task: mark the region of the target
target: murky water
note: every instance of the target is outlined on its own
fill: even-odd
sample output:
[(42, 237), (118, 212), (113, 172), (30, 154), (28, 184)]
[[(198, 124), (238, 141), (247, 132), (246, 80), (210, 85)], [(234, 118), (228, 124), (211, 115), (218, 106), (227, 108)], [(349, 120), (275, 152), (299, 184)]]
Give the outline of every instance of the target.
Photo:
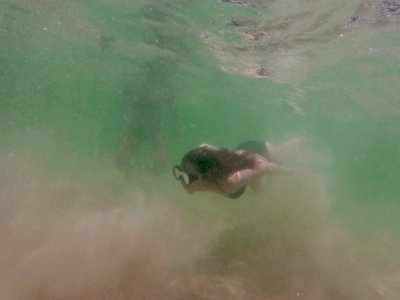
[[(400, 223), (399, 219), (400, 171), (400, 1), (329, 1), (325, 0), (255, 1), (178, 0), (174, 1), (6, 0), (0, 3), (0, 238), (0, 294), (2, 299), (325, 299), (398, 299), (400, 295)], [(296, 174), (266, 180), (260, 194), (249, 191), (239, 200), (231, 200), (207, 192), (187, 196), (169, 172), (187, 150), (204, 142), (233, 147), (246, 139), (267, 139), (278, 142), (295, 135), (304, 135), (307, 141), (285, 162), (297, 170)], [(160, 130), (165, 140), (165, 165), (154, 172), (153, 141), (144, 139), (125, 163), (131, 166), (129, 175), (117, 168), (116, 156), (131, 148), (122, 146), (136, 105), (123, 100), (126, 88), (139, 79), (143, 81), (140, 94), (150, 96), (161, 92), (152, 88), (153, 79), (164, 81), (161, 97), (174, 99), (176, 106), (173, 115), (160, 108)], [(152, 61), (163, 62), (163, 77), (146, 66)]]

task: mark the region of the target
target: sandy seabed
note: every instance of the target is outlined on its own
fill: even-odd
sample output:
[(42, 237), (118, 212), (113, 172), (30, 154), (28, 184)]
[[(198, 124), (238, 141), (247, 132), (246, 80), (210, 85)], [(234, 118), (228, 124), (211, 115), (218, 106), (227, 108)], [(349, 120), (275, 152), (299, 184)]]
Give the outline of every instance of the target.
[(314, 300), (349, 299), (396, 299), (399, 289), (399, 273), (390, 261), (396, 254), (387, 257), (387, 247), (371, 244), (372, 254), (386, 256), (385, 263), (380, 263), (380, 269), (369, 259), (368, 255), (337, 221), (329, 216), (329, 200), (324, 177), (310, 173), (275, 178), (265, 183), (264, 190), (259, 195), (249, 191), (238, 202), (205, 193), (188, 197), (178, 187), (174, 189), (169, 177), (158, 178), (160, 189), (145, 188), (153, 179), (141, 179), (141, 186), (124, 183), (115, 175), (72, 178), (51, 173), (43, 167), (17, 163), (10, 159), (1, 163), (0, 180), (0, 237), (2, 241), (0, 252), (0, 298), (9, 300), (112, 299), (306, 299)]

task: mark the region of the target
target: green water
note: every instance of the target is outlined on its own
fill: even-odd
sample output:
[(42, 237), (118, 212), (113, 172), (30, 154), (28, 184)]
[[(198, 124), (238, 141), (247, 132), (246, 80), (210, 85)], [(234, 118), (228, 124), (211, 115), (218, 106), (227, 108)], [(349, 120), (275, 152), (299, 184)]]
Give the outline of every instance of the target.
[[(400, 171), (400, 16), (381, 16), (380, 1), (254, 1), (248, 6), (213, 0), (191, 1), (5, 0), (0, 2), (0, 153), (1, 249), (0, 294), (5, 299), (356, 299), (398, 299), (400, 295), (399, 219)], [(261, 195), (248, 191), (241, 199), (233, 201), (210, 193), (186, 194), (170, 175), (170, 167), (178, 162), (185, 152), (204, 142), (231, 147), (247, 139), (266, 139), (277, 142), (299, 135), (306, 136), (306, 142), (288, 162), (300, 171), (297, 175), (267, 180)], [(124, 115), (128, 109), (121, 101), (122, 92), (132, 80), (144, 77), (144, 63), (156, 60), (169, 63), (168, 89), (174, 96), (177, 116), (163, 115), (162, 131), (166, 142), (166, 166), (157, 177), (149, 171), (151, 147), (145, 143), (132, 155), (133, 175), (126, 179), (115, 166), (115, 156), (126, 126)], [(353, 24), (345, 24), (352, 16), (359, 16)]]

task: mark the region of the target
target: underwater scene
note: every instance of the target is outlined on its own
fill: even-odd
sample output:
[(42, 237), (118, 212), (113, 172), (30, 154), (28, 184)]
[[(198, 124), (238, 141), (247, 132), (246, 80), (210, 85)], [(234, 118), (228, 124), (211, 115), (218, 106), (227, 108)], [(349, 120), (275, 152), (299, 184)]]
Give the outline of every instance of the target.
[[(265, 300), (399, 300), (400, 293), (400, 0), (0, 0), (0, 300), (123, 300), (127, 299), (218, 300), (260, 299)], [(300, 141), (280, 162), (293, 172), (263, 177), (257, 189), (248, 188), (237, 200), (209, 191), (187, 193), (171, 170), (188, 151), (205, 143), (233, 149), (245, 140), (266, 141), (277, 144), (294, 139)]]

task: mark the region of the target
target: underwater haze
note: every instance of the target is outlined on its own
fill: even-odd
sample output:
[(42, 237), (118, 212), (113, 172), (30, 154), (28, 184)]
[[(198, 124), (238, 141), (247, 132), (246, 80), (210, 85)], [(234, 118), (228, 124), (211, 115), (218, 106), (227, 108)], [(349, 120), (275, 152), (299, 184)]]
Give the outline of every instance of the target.
[[(1, 0), (0, 9), (0, 298), (10, 300), (232, 299), (298, 300), (400, 300), (400, 1), (366, 0)], [(187, 194), (171, 174), (171, 169), (187, 151), (205, 142), (231, 148), (246, 140), (267, 140), (278, 143), (301, 135), (305, 142), (282, 162), (296, 171), (292, 174), (265, 178), (261, 191), (248, 190), (241, 198), (233, 200), (207, 192)], [(131, 128), (140, 129), (138, 137), (131, 136)], [(153, 99), (144, 104), (137, 99)]]

